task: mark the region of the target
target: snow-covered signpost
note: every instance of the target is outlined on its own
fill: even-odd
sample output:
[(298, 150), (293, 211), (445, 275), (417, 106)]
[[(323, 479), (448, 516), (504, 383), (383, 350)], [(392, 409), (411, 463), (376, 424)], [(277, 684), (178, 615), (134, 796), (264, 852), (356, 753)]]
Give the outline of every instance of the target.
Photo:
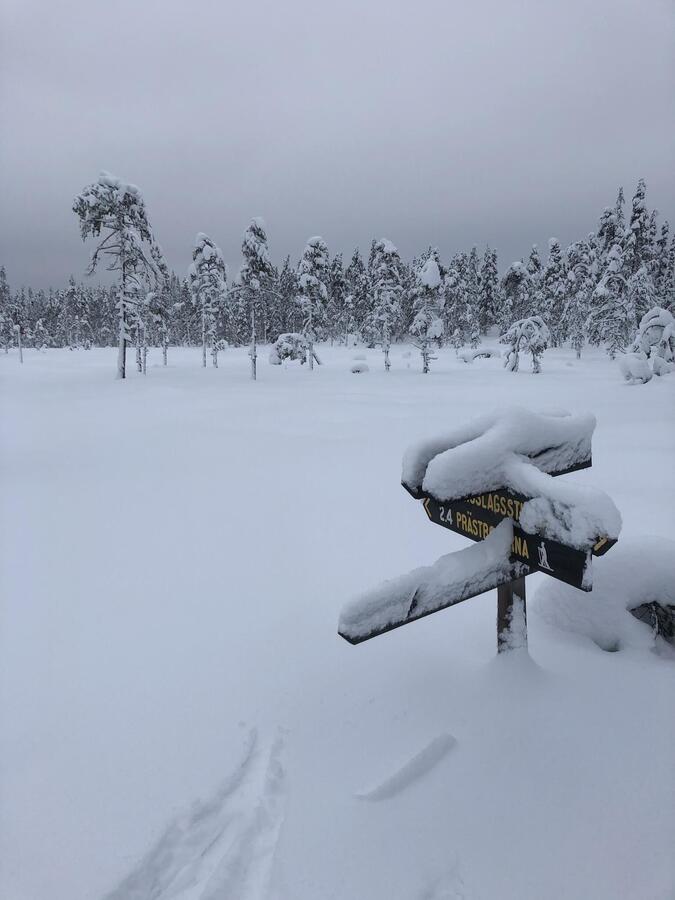
[(402, 485), (415, 499), (420, 500), (430, 521), (478, 542), (475, 546), (442, 557), (432, 566), (420, 568), (363, 594), (343, 609), (338, 633), (353, 645), (497, 587), (498, 591), (498, 651), (526, 646), (525, 576), (537, 570), (587, 592), (592, 589), (591, 557), (603, 555), (618, 539), (622, 519), (610, 498), (599, 490), (556, 480), (560, 476), (591, 466), (591, 441), (596, 419), (590, 415), (540, 415), (516, 408), (479, 419), (450, 433), (411, 447), (404, 457)]

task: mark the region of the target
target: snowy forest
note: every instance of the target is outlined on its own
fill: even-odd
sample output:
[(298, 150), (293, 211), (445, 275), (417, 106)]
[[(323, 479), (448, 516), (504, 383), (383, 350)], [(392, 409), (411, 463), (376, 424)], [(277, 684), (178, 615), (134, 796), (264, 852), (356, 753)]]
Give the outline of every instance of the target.
[[(118, 276), (110, 287), (71, 276), (68, 284), (46, 290), (10, 287), (11, 273), (0, 267), (0, 332), (5, 350), (17, 343), (37, 349), (135, 345), (137, 370), (145, 372), (148, 348), (161, 347), (166, 364), (168, 346), (201, 346), (203, 366), (209, 357), (216, 366), (219, 349), (250, 344), (254, 368), (256, 340), (266, 344), (287, 333), (302, 333), (307, 340), (382, 347), (388, 369), (390, 343), (409, 339), (420, 348), (426, 372), (430, 346), (475, 347), (491, 328), (505, 335), (515, 323), (534, 316), (546, 327), (549, 346), (570, 345), (579, 356), (586, 343), (605, 347), (611, 358), (630, 347), (642, 317), (654, 307), (675, 309), (675, 240), (667, 220), (659, 222), (658, 210), (648, 208), (645, 182), (641, 179), (628, 204), (620, 187), (615, 202), (600, 213), (596, 229), (565, 248), (553, 237), (543, 255), (535, 244), (522, 259), (500, 267), (496, 250), (488, 246), (459, 251), (446, 260), (431, 246), (410, 261), (403, 260), (390, 239), (373, 239), (366, 259), (357, 248), (347, 259), (342, 253), (331, 254), (322, 237), (310, 237), (299, 259), (272, 263), (264, 221), (254, 218), (243, 234), (241, 268), (231, 276), (218, 246), (210, 236), (198, 233), (192, 251), (193, 262), (186, 274), (169, 270), (139, 189), (105, 172), (75, 200), (74, 207), (83, 239), (97, 240), (88, 275), (107, 267)], [(120, 358), (117, 371), (124, 377), (124, 360)]]

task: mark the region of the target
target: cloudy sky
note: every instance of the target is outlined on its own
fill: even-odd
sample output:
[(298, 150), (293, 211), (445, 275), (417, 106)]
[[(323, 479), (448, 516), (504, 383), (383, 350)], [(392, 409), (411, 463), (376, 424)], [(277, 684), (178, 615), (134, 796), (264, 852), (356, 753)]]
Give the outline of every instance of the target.
[(323, 234), (333, 252), (368, 247), (371, 237), (388, 236), (407, 258), (431, 243), (445, 256), (473, 244), (497, 246), (501, 266), (555, 235), (564, 243), (586, 234), (622, 183), (629, 199), (639, 176), (647, 178), (649, 205), (675, 219), (675, 4), (670, 0), (409, 0), (255, 0), (58, 0), (0, 0), (0, 256), (13, 286), (59, 284), (72, 272), (81, 275), (89, 258), (71, 209), (73, 195), (105, 168), (141, 186), (156, 234), (172, 267), (184, 272), (195, 232), (207, 231), (221, 246), (232, 267), (238, 266), (241, 232), (253, 215), (265, 217), (273, 257), (298, 256), (308, 235)]

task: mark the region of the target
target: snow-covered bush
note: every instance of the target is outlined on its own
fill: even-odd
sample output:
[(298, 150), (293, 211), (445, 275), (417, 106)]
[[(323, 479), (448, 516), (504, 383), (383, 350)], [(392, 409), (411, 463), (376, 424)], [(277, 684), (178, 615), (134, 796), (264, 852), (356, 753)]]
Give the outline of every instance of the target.
[(269, 362), (272, 365), (281, 365), (284, 359), (295, 360), (299, 360), (302, 365), (307, 361), (309, 346), (309, 342), (303, 334), (297, 333), (286, 333), (280, 335), (270, 351)]
[(618, 364), (621, 372), (625, 380), (631, 384), (648, 382), (652, 377), (652, 370), (649, 364), (647, 357), (644, 353), (628, 353), (618, 357)]
[(653, 375), (662, 376), (671, 373), (675, 368), (675, 319), (670, 311), (656, 306), (641, 318), (638, 331), (630, 352), (623, 355), (618, 359), (619, 368), (625, 380), (632, 384), (649, 382)]
[(638, 332), (632, 347), (632, 352), (641, 352), (652, 358), (659, 357), (668, 362), (675, 360), (675, 319), (669, 310), (658, 307), (654, 307), (644, 315), (640, 322)]
[(355, 374), (364, 373), (369, 371), (369, 366), (364, 362), (354, 362), (351, 367), (350, 371)]
[(519, 365), (519, 354), (524, 351), (532, 354), (532, 369), (533, 373), (541, 372), (540, 359), (550, 340), (550, 331), (540, 316), (533, 316), (519, 320), (510, 326), (507, 332), (500, 337), (500, 342), (510, 346), (505, 359), (504, 366), (510, 371), (518, 371)]

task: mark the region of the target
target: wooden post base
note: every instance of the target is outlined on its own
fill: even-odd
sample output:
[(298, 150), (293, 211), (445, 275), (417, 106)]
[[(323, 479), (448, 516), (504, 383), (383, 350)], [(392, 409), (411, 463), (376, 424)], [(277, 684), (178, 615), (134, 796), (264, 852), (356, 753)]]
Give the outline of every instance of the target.
[(499, 653), (514, 649), (527, 648), (526, 592), (525, 587), (525, 576), (524, 576), (497, 587), (497, 640)]

